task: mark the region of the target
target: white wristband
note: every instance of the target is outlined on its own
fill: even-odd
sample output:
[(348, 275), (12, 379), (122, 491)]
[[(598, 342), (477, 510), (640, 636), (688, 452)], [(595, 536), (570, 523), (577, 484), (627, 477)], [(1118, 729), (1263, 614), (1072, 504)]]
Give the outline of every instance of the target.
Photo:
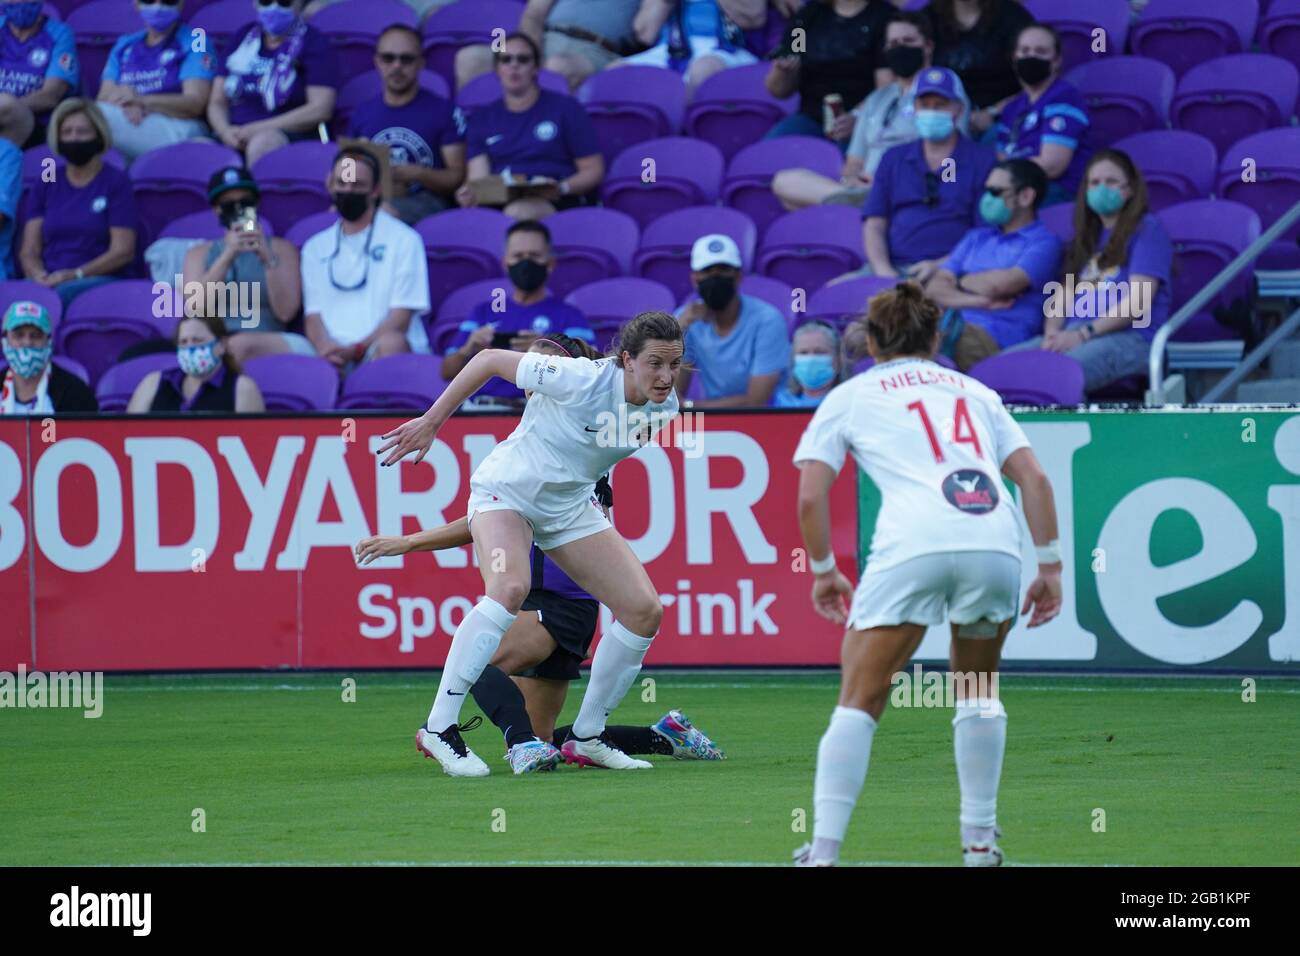
[(813, 573), (818, 575), (826, 573), (837, 568), (837, 564), (833, 552), (823, 559), (812, 559), (810, 562), (810, 568)]
[(1059, 544), (1059, 540), (1054, 540), (1043, 546), (1036, 546), (1037, 559), (1039, 564), (1053, 564), (1062, 562)]

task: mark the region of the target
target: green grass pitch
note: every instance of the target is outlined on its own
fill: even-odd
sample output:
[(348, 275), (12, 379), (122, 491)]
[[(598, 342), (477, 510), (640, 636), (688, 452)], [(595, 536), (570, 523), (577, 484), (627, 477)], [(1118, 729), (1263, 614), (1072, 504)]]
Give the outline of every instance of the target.
[[(487, 779), (453, 780), (417, 753), (412, 739), (437, 684), (436, 673), (357, 673), (356, 702), (342, 701), (342, 674), (211, 675), (107, 678), (101, 719), (68, 710), (0, 710), (0, 752), (7, 758), (0, 798), (1, 865), (143, 864), (590, 863), (784, 863), (809, 834), (793, 831), (802, 810), (810, 826), (815, 749), (837, 695), (837, 674), (645, 672), (656, 680), (656, 702), (643, 702), (638, 684), (611, 722), (650, 723), (671, 707), (681, 708), (725, 749), (730, 759), (716, 764), (656, 758), (651, 771), (617, 772), (562, 767), (552, 773), (514, 777), (503, 760), (499, 735), (487, 724), (466, 737), (494, 771)], [(1241, 680), (1021, 676), (1002, 679), (1002, 695), (1011, 719), (998, 815), (1009, 864), (1296, 865), (1300, 858), (1293, 836), (1300, 732), (1300, 680), (1259, 681), (1256, 702), (1242, 702)], [(947, 709), (889, 710), (877, 732), (869, 773), (843, 853), (843, 863), (958, 864), (956, 779)], [(574, 685), (563, 720), (573, 719), (583, 684)], [(193, 832), (194, 809), (203, 809), (207, 832)], [(1104, 811), (1105, 832), (1096, 832), (1097, 810)]]

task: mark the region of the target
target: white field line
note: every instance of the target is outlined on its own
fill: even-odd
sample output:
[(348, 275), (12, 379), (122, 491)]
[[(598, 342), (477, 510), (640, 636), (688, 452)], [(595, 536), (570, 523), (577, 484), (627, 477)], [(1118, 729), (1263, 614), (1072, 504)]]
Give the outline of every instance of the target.
[[(338, 687), (327, 684), (161, 684), (154, 686), (132, 686), (114, 687), (110, 684), (105, 690), (114, 694), (130, 692), (214, 691), (251, 692), (279, 691), (304, 692), (315, 691), (337, 693)], [(1044, 686), (1009, 684), (1005, 689), (1010, 692), (1133, 693), (1208, 693), (1241, 694), (1241, 687), (1126, 687), (1114, 685), (1102, 686)], [(806, 689), (817, 686), (814, 682), (798, 683), (775, 683), (769, 682), (747, 683), (697, 683), (688, 681), (677, 686), (683, 691), (694, 689), (731, 689), (742, 690), (765, 689)], [(359, 682), (358, 686), (370, 691), (393, 690), (429, 690), (436, 687), (437, 681), (432, 679), (428, 682), (413, 684), (382, 683), (369, 685)], [(1300, 688), (1271, 688), (1265, 683), (1257, 692), (1264, 693), (1294, 695), (1300, 694)]]
[[(496, 866), (539, 867), (745, 867), (791, 868), (791, 864), (771, 861), (694, 861), (672, 860), (571, 860), (442, 861), (422, 861), (392, 860), (337, 862), (302, 861), (228, 862), (204, 863), (173, 863), (95, 864), (104, 867), (324, 867), (338, 866), (361, 867), (492, 867)], [(856, 861), (840, 864), (844, 866), (869, 867), (936, 867), (957, 865), (908, 861)], [(1040, 868), (1051, 867), (1131, 867), (1139, 864), (1027, 863), (1006, 862), (1003, 866)]]

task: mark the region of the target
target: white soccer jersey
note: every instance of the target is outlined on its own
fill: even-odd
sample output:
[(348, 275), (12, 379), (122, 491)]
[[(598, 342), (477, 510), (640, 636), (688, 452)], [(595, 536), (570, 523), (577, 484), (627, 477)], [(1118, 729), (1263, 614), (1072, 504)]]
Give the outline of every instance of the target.
[(879, 571), (924, 554), (966, 551), (998, 551), (1020, 557), (1020, 532), (1013, 502), (1001, 480), (1001, 465), (1011, 453), (1030, 444), (995, 392), (970, 377), (923, 359), (900, 359), (879, 364), (833, 389), (818, 407), (797, 448), (793, 461), (823, 461), (838, 472), (848, 452), (879, 489), (883, 499), (872, 540), (868, 566)]
[(593, 360), (526, 353), (518, 366), (516, 385), (533, 392), (517, 428), (482, 461), (471, 478), (471, 486), (526, 507), (525, 516), (545, 521), (569, 514), (590, 497), (593, 484), (621, 460), (635, 453), (678, 413), (678, 399), (673, 391), (666, 402), (629, 405), (624, 399), (624, 371), (616, 359)]

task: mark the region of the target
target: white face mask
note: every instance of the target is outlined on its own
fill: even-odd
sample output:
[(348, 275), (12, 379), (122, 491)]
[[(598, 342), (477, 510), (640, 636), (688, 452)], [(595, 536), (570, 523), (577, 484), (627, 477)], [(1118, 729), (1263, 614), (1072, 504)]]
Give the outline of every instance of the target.
[(179, 367), (185, 374), (196, 377), (204, 377), (213, 371), (220, 361), (215, 352), (216, 340), (199, 345), (195, 345), (178, 348), (177, 355)]

